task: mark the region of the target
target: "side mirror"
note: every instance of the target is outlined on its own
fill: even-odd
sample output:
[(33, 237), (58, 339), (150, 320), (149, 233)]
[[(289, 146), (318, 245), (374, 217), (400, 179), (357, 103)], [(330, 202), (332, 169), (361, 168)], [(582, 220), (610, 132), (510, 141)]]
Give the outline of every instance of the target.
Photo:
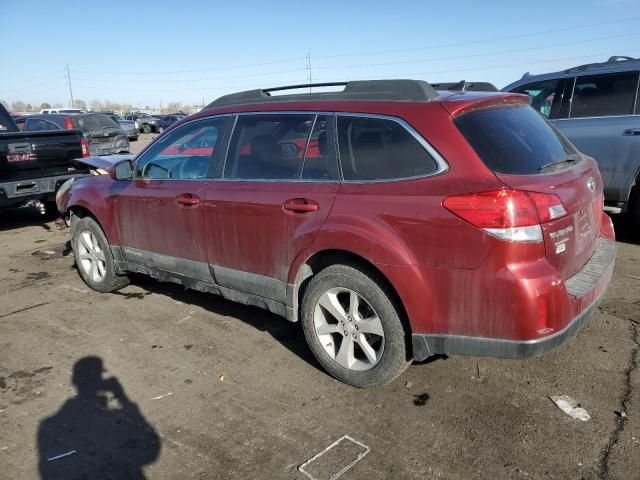
[(126, 159), (115, 164), (113, 171), (113, 178), (118, 181), (125, 180), (131, 180), (133, 176), (133, 166), (131, 160)]

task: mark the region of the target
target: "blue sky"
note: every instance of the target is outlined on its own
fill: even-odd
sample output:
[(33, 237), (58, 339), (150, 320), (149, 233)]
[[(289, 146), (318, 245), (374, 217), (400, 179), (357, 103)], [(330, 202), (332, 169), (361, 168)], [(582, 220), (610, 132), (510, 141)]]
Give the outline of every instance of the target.
[(64, 68), (69, 63), (74, 96), (89, 102), (94, 99), (155, 106), (176, 100), (187, 104), (207, 102), (223, 94), (245, 89), (307, 82), (306, 55), (310, 52), (313, 81), (334, 81), (365, 78), (421, 78), (429, 81), (488, 80), (501, 87), (521, 77), (525, 71), (543, 72), (606, 59), (613, 55), (640, 56), (640, 0), (581, 0), (518, 2), (456, 0), (452, 2), (328, 0), (322, 2), (294, 1), (193, 1), (0, 0), (0, 37), (1, 53), (0, 99), (11, 101), (69, 103)]

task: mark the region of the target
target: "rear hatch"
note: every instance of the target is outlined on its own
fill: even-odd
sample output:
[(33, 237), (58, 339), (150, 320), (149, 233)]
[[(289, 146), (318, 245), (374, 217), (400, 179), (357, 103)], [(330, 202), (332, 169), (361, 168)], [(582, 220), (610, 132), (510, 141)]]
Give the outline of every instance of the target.
[(569, 141), (537, 112), (528, 106), (515, 104), (508, 106), (493, 106), (468, 111), (456, 117), (454, 122), (482, 160), (506, 186), (522, 191), (556, 195), (558, 200), (549, 203), (550, 220), (541, 222), (546, 258), (566, 280), (578, 272), (593, 254), (598, 242), (603, 205), (602, 180), (595, 161), (591, 158), (580, 154)]
[(116, 152), (116, 138), (119, 134), (123, 134), (122, 128), (115, 122), (106, 115), (100, 114), (87, 114), (73, 117), (76, 124), (83, 132), (88, 141), (91, 155), (108, 155)]

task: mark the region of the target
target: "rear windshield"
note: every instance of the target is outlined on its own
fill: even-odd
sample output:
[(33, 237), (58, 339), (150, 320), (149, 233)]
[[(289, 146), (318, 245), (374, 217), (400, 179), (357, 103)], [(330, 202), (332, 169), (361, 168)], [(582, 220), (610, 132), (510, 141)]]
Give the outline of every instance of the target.
[(577, 151), (565, 137), (553, 127), (537, 112), (529, 106), (492, 108), (472, 111), (454, 120), (456, 125), (485, 164), (495, 173), (527, 175), (540, 173), (541, 167), (551, 163), (561, 161), (571, 155), (575, 155)]

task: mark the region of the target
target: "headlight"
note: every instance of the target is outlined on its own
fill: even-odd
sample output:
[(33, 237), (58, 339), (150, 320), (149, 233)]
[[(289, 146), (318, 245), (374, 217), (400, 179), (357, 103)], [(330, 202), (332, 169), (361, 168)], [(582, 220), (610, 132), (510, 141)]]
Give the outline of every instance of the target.
[(134, 121), (134, 126), (137, 130), (139, 127), (139, 125), (137, 121)]

